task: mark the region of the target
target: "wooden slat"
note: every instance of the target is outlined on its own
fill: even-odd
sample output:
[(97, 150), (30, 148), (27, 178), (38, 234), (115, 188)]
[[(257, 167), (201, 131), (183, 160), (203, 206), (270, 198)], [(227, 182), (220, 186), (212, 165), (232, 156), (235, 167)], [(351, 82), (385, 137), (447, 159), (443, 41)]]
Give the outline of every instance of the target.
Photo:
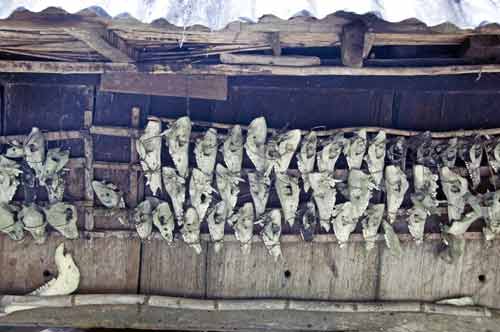
[(152, 240), (142, 243), (142, 256), (140, 293), (149, 294), (164, 295), (201, 297), (205, 297), (206, 281), (206, 260), (207, 246), (206, 242), (202, 242), (202, 253), (198, 255), (179, 238), (171, 247), (162, 239), (157, 237)]
[(361, 21), (355, 21), (351, 23), (344, 26), (343, 29), (341, 41), (341, 53), (342, 63), (346, 66), (359, 68), (363, 66), (363, 54), (370, 52), (367, 50), (365, 50), (365, 33), (367, 29), (366, 25)]
[(9, 294), (24, 294), (35, 289), (56, 275), (57, 271), (54, 261), (54, 250), (60, 243), (64, 242), (66, 250), (72, 254), (81, 274), (81, 283), (79, 287), (79, 293), (97, 292), (102, 293), (136, 293), (139, 274), (139, 252), (140, 240), (131, 238), (125, 241), (117, 237), (99, 238), (94, 238), (90, 241), (84, 238), (76, 240), (67, 240), (56, 234), (50, 235), (44, 245), (37, 244), (26, 234), (28, 238), (21, 242), (12, 241), (5, 235), (0, 236), (0, 265), (2, 272), (0, 280), (0, 293)]
[(102, 91), (139, 94), (166, 96), (188, 97), (221, 100), (227, 100), (227, 78), (218, 76), (207, 76), (191, 75), (187, 76), (181, 75), (151, 75), (143, 73), (108, 73), (102, 75), (100, 88)]
[(320, 65), (321, 62), (319, 57), (301, 56), (282, 56), (260, 55), (252, 55), (238, 54), (224, 53), (226, 54), (221, 54), (220, 59), (222, 63), (231, 64), (250, 64), (267, 65), (290, 66), (294, 66), (298, 67), (303, 66), (309, 66)]

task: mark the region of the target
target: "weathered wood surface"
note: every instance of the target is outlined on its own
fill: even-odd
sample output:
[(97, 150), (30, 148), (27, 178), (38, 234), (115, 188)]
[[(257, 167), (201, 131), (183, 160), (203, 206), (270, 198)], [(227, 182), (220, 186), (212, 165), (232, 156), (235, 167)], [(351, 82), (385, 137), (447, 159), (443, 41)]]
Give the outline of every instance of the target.
[(208, 75), (208, 76), (189, 75), (189, 76), (165, 74), (152, 75), (144, 73), (106, 73), (101, 76), (101, 84), (100, 91), (125, 93), (184, 97), (201, 98), (219, 100), (227, 100), (227, 89), (228, 85), (226, 77)]
[(79, 293), (136, 293), (139, 279), (139, 259), (140, 243), (137, 238), (121, 239), (116, 237), (104, 238), (95, 237), (87, 238), (83, 237), (77, 240), (66, 240), (57, 234), (51, 235), (43, 245), (36, 245), (27, 233), (27, 238), (22, 242), (16, 242), (12, 241), (4, 235), (0, 236), (0, 292), (4, 294), (25, 294), (37, 288), (55, 276), (57, 272), (54, 261), (54, 251), (58, 244), (64, 242), (66, 250), (72, 254), (81, 274), (81, 283), (79, 287)]
[(0, 318), (0, 324), (22, 325), (34, 321), (41, 325), (48, 326), (73, 326), (85, 328), (93, 327), (150, 329), (155, 330), (165, 329), (178, 330), (212, 330), (223, 331), (246, 330), (331, 331), (353, 331), (428, 332), (440, 332), (499, 331), (500, 315), (494, 311), (492, 317), (475, 317), (409, 312), (370, 312), (366, 313), (305, 311), (295, 310), (263, 310), (253, 309), (228, 311), (222, 310), (208, 310), (204, 308), (188, 310), (165, 308), (136, 304), (134, 305), (97, 305), (77, 306), (70, 308), (55, 308), (37, 309), (23, 312), (19, 312)]
[(267, 65), (290, 66), (294, 66), (298, 67), (303, 66), (311, 66), (320, 65), (321, 61), (319, 57), (303, 56), (282, 56), (260, 55), (256, 55), (234, 54), (226, 53), (220, 55), (220, 59), (222, 63), (231, 64), (250, 64)]

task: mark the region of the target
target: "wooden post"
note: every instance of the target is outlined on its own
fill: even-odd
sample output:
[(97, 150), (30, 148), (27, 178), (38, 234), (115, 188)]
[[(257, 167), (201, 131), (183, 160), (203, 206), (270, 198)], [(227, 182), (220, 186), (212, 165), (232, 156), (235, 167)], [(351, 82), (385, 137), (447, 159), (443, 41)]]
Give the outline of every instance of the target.
[[(89, 202), (94, 202), (94, 195), (92, 186), (92, 182), (94, 173), (93, 168), (93, 141), (92, 137), (90, 133), (90, 128), (92, 125), (93, 120), (93, 116), (92, 111), (85, 111), (84, 116), (84, 124), (85, 132), (83, 136), (84, 143), (85, 165), (84, 175), (85, 179), (85, 200)], [(85, 230), (92, 230), (94, 227), (94, 223), (93, 212), (92, 208), (84, 208), (85, 214)]]
[[(130, 204), (133, 204), (134, 208), (141, 201), (144, 192), (144, 188), (143, 173), (138, 171), (133, 166), (137, 164), (139, 160), (136, 146), (137, 136), (131, 136), (130, 145), (130, 178)], [(131, 111), (131, 123), (132, 127), (137, 129), (139, 127), (140, 119), (140, 108), (134, 106)]]
[(341, 41), (341, 51), (342, 63), (346, 66), (359, 68), (363, 66), (363, 54), (370, 52), (365, 50), (365, 33), (367, 29), (366, 25), (361, 21), (356, 21), (351, 23), (344, 26)]

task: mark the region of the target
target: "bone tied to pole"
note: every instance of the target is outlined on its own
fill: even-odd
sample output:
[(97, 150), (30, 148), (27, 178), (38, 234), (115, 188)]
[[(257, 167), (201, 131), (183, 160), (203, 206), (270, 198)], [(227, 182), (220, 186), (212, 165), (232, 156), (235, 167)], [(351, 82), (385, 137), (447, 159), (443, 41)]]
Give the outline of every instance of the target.
[[(248, 126), (214, 124), (203, 132), (198, 129), (203, 126), (186, 117), (173, 120), (151, 118), (135, 143), (140, 162), (151, 195), (134, 208), (132, 220), (141, 239), (150, 239), (155, 229), (170, 245), (177, 238), (181, 238), (197, 252), (201, 252), (200, 227), (206, 222), (217, 253), (223, 247), (225, 225), (232, 228), (244, 252), (250, 252), (252, 235), (257, 232), (272, 256), (277, 259), (281, 258), (280, 239), (283, 223), (298, 230), (306, 241), (312, 240), (320, 227), (327, 232), (333, 231), (342, 247), (360, 222), (367, 249), (371, 249), (380, 229), (393, 253), (401, 250), (393, 226), (404, 215), (411, 235), (419, 243), (423, 240), (425, 224), (429, 216), (440, 213), (445, 208), (448, 219), (441, 226), (444, 235), (454, 237), (464, 234), (475, 220), (484, 219), (483, 233), (488, 241), (500, 234), (500, 191), (496, 191), (500, 161), (500, 138), (480, 132), (430, 133), (407, 132), (389, 129), (357, 128), (353, 130), (310, 131), (269, 129), (264, 117), (254, 119)], [(12, 141), (6, 155), (0, 155), (0, 206), (1, 212), (0, 229), (14, 240), (21, 240), (27, 230), (39, 244), (45, 240), (47, 223), (67, 238), (78, 238), (75, 207), (70, 202), (63, 202), (65, 166), (69, 159), (69, 151), (45, 148), (44, 136), (36, 127), (23, 142)], [(92, 187), (100, 203), (111, 212), (125, 208), (124, 193), (113, 183), (93, 180)], [(47, 189), (49, 203), (38, 202), (31, 189), (38, 185)], [(239, 206), (241, 184), (247, 182), (250, 199)], [(23, 203), (12, 202), (12, 198), (21, 183), (25, 192)], [(271, 191), (276, 192), (281, 208), (267, 208)], [(481, 181), (481, 169), (489, 170), (489, 181)], [(444, 195), (438, 200), (439, 187)], [(161, 160), (172, 160), (168, 165)]]

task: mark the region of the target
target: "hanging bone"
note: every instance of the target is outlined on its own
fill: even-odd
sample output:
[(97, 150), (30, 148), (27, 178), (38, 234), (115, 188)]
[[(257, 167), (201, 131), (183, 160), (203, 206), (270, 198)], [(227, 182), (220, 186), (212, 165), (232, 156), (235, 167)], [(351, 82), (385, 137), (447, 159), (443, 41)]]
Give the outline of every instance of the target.
[(479, 184), (481, 180), (480, 173), (480, 167), (482, 159), (483, 150), (483, 146), (482, 137), (478, 135), (474, 138), (466, 138), (459, 141), (458, 152), (459, 157), (464, 161), (469, 175), (472, 181), (472, 188), (476, 189)]
[(45, 159), (45, 140), (43, 135), (37, 127), (33, 127), (30, 133), (25, 140), (23, 144), (23, 150), (25, 160), (29, 166), (33, 169), (38, 177), (40, 177)]
[(336, 205), (333, 214), (333, 230), (341, 248), (345, 247), (345, 244), (348, 240), (351, 233), (355, 230), (358, 219), (355, 214), (352, 202), (347, 202)]
[(487, 241), (490, 241), (496, 238), (500, 233), (500, 191), (495, 191), (486, 195), (486, 205), (483, 209), (483, 215), (485, 222), (485, 226), (483, 229), (483, 233)]
[(496, 137), (498, 138), (491, 138), (486, 144), (486, 151), (487, 153), (489, 166), (490, 166), (494, 173), (499, 173), (500, 171), (500, 137)]
[(366, 151), (367, 145), (367, 136), (366, 131), (363, 129), (353, 133), (353, 137), (352, 137), (346, 141), (347, 143), (344, 149), (344, 154), (345, 154), (349, 169), (360, 169), (362, 164), (363, 159)]
[(153, 195), (157, 195), (159, 190), (161, 193), (162, 187), (161, 164), (161, 147), (162, 139), (161, 135), (162, 125), (160, 119), (153, 119), (148, 121), (143, 134), (136, 142), (136, 147), (140, 160), (141, 166), (147, 180), (146, 184), (150, 189)]
[(335, 165), (346, 144), (347, 141), (344, 137), (344, 133), (337, 133), (336, 135), (330, 138), (326, 141), (322, 142), (323, 148), (318, 152), (317, 157), (318, 171), (323, 172), (334, 173)]
[(390, 251), (393, 256), (397, 257), (401, 257), (402, 253), (402, 250), (399, 238), (397, 234), (395, 232), (392, 225), (386, 221), (384, 220), (382, 224), (384, 231), (384, 237), (386, 244)]
[(94, 180), (92, 183), (92, 187), (96, 195), (99, 200), (106, 208), (113, 209), (125, 208), (125, 203), (123, 197), (123, 193), (119, 190), (117, 186), (112, 183), (108, 183)]
[(310, 187), (308, 175), (313, 172), (316, 157), (317, 137), (315, 132), (311, 131), (302, 139), (301, 147), (299, 152), (297, 155), (297, 162), (298, 168), (302, 177), (305, 192), (309, 191)]
[(385, 168), (385, 183), (387, 206), (388, 221), (392, 224), (396, 221), (397, 213), (403, 202), (405, 194), (409, 188), (409, 184), (406, 175), (403, 170), (398, 167), (393, 165), (390, 165)]
[(379, 229), (381, 224), (385, 209), (385, 204), (377, 204), (371, 205), (367, 208), (366, 212), (361, 221), (363, 238), (365, 239), (365, 247), (367, 251), (372, 250), (375, 246)]
[(281, 231), (282, 231), (281, 224), (282, 215), (280, 209), (273, 209), (268, 212), (262, 216), (260, 223), (262, 223), (264, 227), (261, 234), (264, 244), (268, 251), (275, 261), (278, 261), (282, 255), (280, 243)]
[(224, 231), (225, 224), (227, 217), (226, 205), (224, 201), (220, 201), (209, 211), (208, 215), (207, 220), (209, 231), (210, 236), (214, 244), (214, 250), (217, 254), (221, 250), (223, 245)]
[(350, 208), (353, 214), (353, 218), (357, 219), (363, 215), (367, 208), (371, 197), (372, 197), (372, 191), (376, 188), (372, 180), (371, 176), (358, 169), (353, 169), (349, 171), (347, 185), (348, 193), (351, 204)]
[(384, 167), (385, 163), (386, 147), (386, 134), (384, 131), (380, 131), (373, 139), (370, 143), (367, 154), (365, 158), (367, 162), (367, 166), (372, 178), (375, 185), (380, 186), (383, 176)]
[(197, 140), (195, 146), (194, 152), (197, 166), (200, 170), (211, 178), (213, 174), (215, 166), (217, 152), (218, 148), (217, 143), (217, 132), (214, 128), (209, 128), (206, 132), (202, 138)]
[(316, 172), (314, 173), (310, 173), (308, 177), (312, 190), (312, 195), (318, 209), (319, 220), (321, 226), (326, 232), (330, 232), (330, 224), (336, 200), (336, 196), (335, 181), (328, 172)]
[(65, 182), (63, 177), (64, 169), (69, 160), (69, 156), (70, 154), (68, 150), (62, 150), (58, 148), (47, 150), (46, 159), (41, 169), (41, 173), (39, 176), (40, 184), (46, 187), (50, 203), (53, 204), (63, 200)]
[(248, 202), (243, 204), (243, 206), (239, 208), (238, 212), (234, 214), (230, 219), (229, 222), (233, 227), (236, 239), (240, 242), (242, 251), (245, 254), (249, 254), (251, 250), (251, 243), (253, 235), (254, 219), (255, 221), (254, 208), (252, 204)]
[(389, 164), (397, 166), (402, 170), (406, 170), (406, 158), (408, 147), (407, 140), (403, 137), (399, 137), (391, 141), (388, 145), (387, 152), (387, 157)]
[(231, 171), (220, 164), (217, 164), (216, 169), (216, 179), (217, 189), (221, 198), (225, 204), (224, 206), (226, 210), (225, 212), (226, 218), (233, 214), (233, 209), (235, 208), (240, 190), (239, 186), (240, 182), (244, 182), (244, 180), (234, 175)]
[(264, 117), (260, 117), (253, 120), (248, 127), (246, 140), (245, 145), (245, 150), (247, 155), (254, 165), (256, 170), (260, 173), (264, 172), (267, 168), (266, 152), (267, 126), (266, 122)]
[(77, 225), (78, 216), (76, 207), (74, 205), (64, 202), (59, 202), (49, 206), (48, 208), (44, 209), (47, 221), (51, 227), (55, 229), (66, 238), (71, 239), (77, 239), (79, 236), (78, 232)]
[(283, 215), (287, 223), (292, 227), (294, 223), (299, 203), (300, 188), (298, 183), (299, 181), (297, 177), (291, 176), (284, 173), (276, 173), (276, 179), (275, 183), (276, 189), (281, 206), (283, 211)]
[(211, 176), (204, 173), (200, 170), (195, 167), (192, 171), (191, 177), (189, 185), (189, 192), (191, 204), (197, 211), (197, 216), (200, 222), (202, 222), (206, 215), (209, 206), (212, 200), (212, 193), (216, 191), (211, 185)]
[(276, 173), (282, 173), (286, 172), (290, 164), (292, 158), (300, 142), (301, 136), (301, 130), (291, 130), (282, 134), (274, 135), (269, 141), (266, 148), (266, 158), (268, 163), (267, 167), (266, 174), (270, 174), (273, 167)]
[(170, 167), (163, 167), (162, 169), (163, 181), (165, 189), (171, 200), (176, 220), (181, 226), (184, 218), (184, 206), (186, 194), (186, 179), (178, 175), (175, 169)]
[(139, 203), (137, 207), (134, 209), (134, 213), (133, 218), (135, 227), (138, 234), (141, 239), (145, 240), (150, 238), (152, 234), (153, 226), (153, 212), (160, 203), (160, 200), (154, 197), (147, 197), (143, 202)]
[(242, 168), (243, 157), (243, 153), (244, 141), (241, 127), (239, 125), (235, 125), (227, 136), (223, 144), (222, 148), (224, 161), (227, 168), (233, 173), (239, 175)]
[(19, 181), (18, 178), (22, 171), (19, 164), (14, 161), (9, 159), (2, 155), (0, 155), (0, 203), (9, 203), (12, 199), (19, 185)]
[(442, 142), (436, 143), (436, 152), (439, 156), (439, 163), (440, 167), (446, 166), (450, 168), (455, 167), (458, 149), (458, 138), (452, 138)]
[(174, 238), (174, 234), (173, 236), (175, 225), (174, 216), (172, 212), (168, 203), (166, 202), (160, 202), (156, 207), (153, 212), (153, 224), (159, 231), (162, 238), (166, 240), (169, 245), (173, 244)]
[(250, 188), (250, 193), (255, 206), (255, 217), (258, 218), (264, 213), (267, 203), (269, 196), (270, 187), (271, 183), (270, 177), (256, 172), (248, 172), (248, 177)]
[(16, 241), (20, 241), (24, 239), (23, 223), (17, 217), (16, 209), (12, 206), (5, 203), (0, 203), (0, 232), (7, 234), (12, 240)]
[(23, 206), (22, 210), (18, 213), (18, 217), (20, 221), (24, 225), (24, 229), (30, 233), (37, 244), (42, 244), (46, 242), (47, 236), (46, 226), (47, 222), (46, 223), (45, 217), (42, 210), (37, 206), (32, 203)]
[(181, 232), (184, 242), (187, 244), (192, 248), (193, 248), (196, 254), (200, 254), (202, 250), (200, 242), (200, 229), (201, 221), (195, 208), (189, 207), (186, 211), (184, 215), (184, 219), (183, 228), (182, 227)]
[(412, 137), (410, 141), (411, 145), (415, 164), (423, 165), (427, 167), (436, 167), (438, 158), (433, 142), (431, 132), (427, 131), (416, 136)]
[(417, 242), (417, 244), (421, 243), (423, 239), (426, 219), (432, 214), (436, 212), (436, 209), (439, 203), (436, 198), (438, 186), (437, 182), (438, 178), (438, 175), (433, 173), (430, 168), (422, 165), (414, 165), (413, 170), (414, 193), (411, 194), (411, 200), (413, 205), (409, 212), (408, 227), (411, 234)]
[(442, 188), (447, 200), (448, 217), (450, 221), (457, 220), (461, 220), (465, 207), (466, 201), (466, 197), (470, 194), (468, 186), (467, 180), (454, 172), (447, 167), (442, 167), (440, 170), (440, 176), (441, 184)]
[(169, 153), (180, 176), (184, 178), (188, 177), (189, 145), (192, 125), (189, 117), (182, 117), (177, 119), (165, 133), (166, 143), (168, 145)]
[(302, 222), (300, 226), (300, 233), (303, 240), (309, 242), (313, 240), (316, 228), (317, 222), (318, 217), (316, 211), (316, 207), (313, 201), (308, 201), (305, 206), (302, 212), (302, 216), (301, 220)]

